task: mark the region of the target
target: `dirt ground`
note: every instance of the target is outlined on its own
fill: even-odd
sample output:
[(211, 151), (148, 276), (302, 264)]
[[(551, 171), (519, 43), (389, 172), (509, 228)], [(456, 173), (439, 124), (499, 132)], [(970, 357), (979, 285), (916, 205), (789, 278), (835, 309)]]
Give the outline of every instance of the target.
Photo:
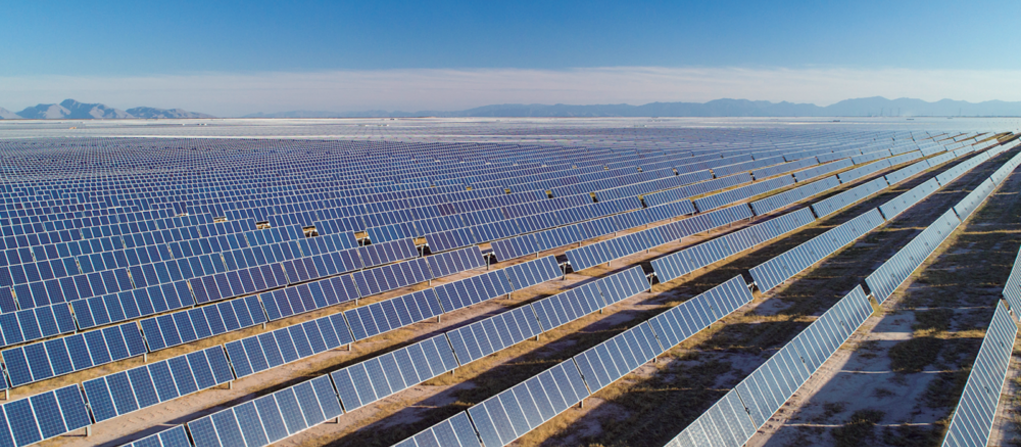
[[(342, 417), (339, 424), (323, 424), (281, 442), (290, 446), (331, 442), (343, 445), (389, 445), (616, 334), (635, 321), (642, 321), (661, 311), (665, 305), (674, 305), (721, 282), (718, 272), (731, 277), (882, 202), (875, 198), (856, 206), (766, 246), (754, 249), (745, 261), (732, 266), (725, 262), (667, 284), (655, 284), (652, 293), (645, 293), (544, 335), (540, 341), (530, 340), (462, 368)], [(648, 261), (715, 236), (765, 220), (768, 215), (721, 230), (701, 234), (602, 266), (514, 293), (511, 298), (487, 302), (444, 315), (440, 324), (432, 320), (355, 343), (351, 352), (342, 348), (240, 379), (230, 388), (223, 386), (191, 395), (94, 425), (90, 438), (74, 434), (45, 441), (44, 445), (118, 445), (268, 393), (532, 301), (566, 290), (584, 281), (643, 263), (650, 272)], [(352, 302), (270, 323), (265, 328), (255, 327), (150, 354), (149, 361), (156, 361), (356, 307)], [(141, 357), (14, 389), (12, 399), (142, 365)], [(605, 431), (597, 416), (586, 429), (563, 426), (566, 439), (590, 439)], [(608, 416), (620, 417), (619, 404), (601, 404), (598, 396), (589, 400), (578, 415), (606, 411)], [(359, 305), (394, 297), (427, 287), (422, 284), (359, 301)], [(810, 200), (816, 201), (883, 174), (879, 173)], [(434, 281), (434, 285), (481, 273), (479, 269)], [(900, 192), (921, 182), (914, 179), (896, 188)], [(528, 257), (499, 264), (499, 268), (534, 259)], [(541, 255), (562, 255), (567, 247)], [(764, 311), (766, 315), (781, 312), (781, 306)], [(753, 368), (758, 356), (750, 356), (747, 368)], [(799, 204), (771, 215), (805, 206)], [(774, 307), (770, 300), (765, 307)]]

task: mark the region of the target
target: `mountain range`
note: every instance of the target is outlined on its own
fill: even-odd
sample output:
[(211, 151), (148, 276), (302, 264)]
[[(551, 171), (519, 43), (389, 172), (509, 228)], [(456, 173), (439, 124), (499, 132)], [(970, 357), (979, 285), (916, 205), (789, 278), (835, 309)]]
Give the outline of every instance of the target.
[(412, 112), (376, 110), (355, 112), (296, 111), (247, 115), (243, 118), (326, 118), (443, 117), (847, 117), (892, 116), (916, 117), (931, 116), (1021, 116), (1021, 102), (988, 101), (977, 103), (945, 99), (934, 102), (908, 98), (888, 99), (881, 97), (872, 97), (846, 100), (824, 107), (813, 104), (784, 102), (755, 101), (739, 99), (722, 99), (701, 103), (677, 102), (657, 102), (636, 106), (625, 104), (583, 105), (504, 104), (479, 107), (460, 111), (424, 111)]
[[(582, 105), (507, 104), (491, 105), (457, 111), (441, 111), (429, 110), (413, 112), (377, 110), (350, 112), (311, 111), (305, 110), (245, 115), (241, 118), (375, 118), (398, 117), (666, 117), (866, 117), (870, 116), (933, 117), (986, 117), (1021, 116), (1021, 102), (989, 101), (975, 103), (945, 99), (933, 102), (909, 98), (887, 99), (880, 96), (845, 100), (828, 106), (805, 103), (758, 101), (739, 99), (720, 99), (702, 103), (680, 102), (656, 102), (637, 106), (624, 104)], [(214, 118), (210, 115), (177, 109), (161, 109), (149, 107), (139, 107), (122, 110), (95, 103), (81, 103), (70, 98), (58, 104), (40, 104), (15, 113), (0, 107), (0, 119), (167, 119)]]
[(214, 118), (210, 115), (187, 111), (180, 109), (161, 109), (149, 107), (139, 107), (121, 110), (97, 103), (82, 103), (71, 99), (67, 99), (58, 104), (39, 104), (16, 113), (0, 108), (0, 118), (5, 120), (14, 119), (165, 119), (196, 118)]

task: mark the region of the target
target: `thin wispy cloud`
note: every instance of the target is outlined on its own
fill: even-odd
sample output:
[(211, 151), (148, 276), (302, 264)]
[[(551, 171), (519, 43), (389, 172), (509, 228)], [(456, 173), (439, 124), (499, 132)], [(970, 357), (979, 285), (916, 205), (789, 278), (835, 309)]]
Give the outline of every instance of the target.
[(499, 103), (588, 104), (670, 102), (702, 102), (722, 98), (801, 102), (827, 105), (848, 98), (875, 96), (916, 98), (931, 101), (947, 98), (976, 102), (996, 99), (1008, 101), (1021, 101), (1021, 71), (812, 68), (701, 68), (613, 67), (558, 70), (502, 69), (422, 69), (310, 72), (218, 73), (116, 77), (33, 76), (29, 77), (0, 77), (0, 106), (16, 111), (23, 107), (70, 98), (124, 108), (138, 106), (177, 107), (223, 116), (292, 110), (349, 111), (376, 110), (456, 110)]

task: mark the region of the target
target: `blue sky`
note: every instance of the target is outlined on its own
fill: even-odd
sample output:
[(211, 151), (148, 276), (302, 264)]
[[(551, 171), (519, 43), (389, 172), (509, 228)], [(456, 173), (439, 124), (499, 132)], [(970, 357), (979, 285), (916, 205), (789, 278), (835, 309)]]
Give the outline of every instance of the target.
[[(13, 110), (40, 102), (56, 102), (67, 96), (123, 107), (142, 105), (203, 109), (224, 115), (291, 109), (359, 110), (372, 108), (445, 110), (502, 102), (586, 103), (703, 100), (724, 97), (827, 103), (853, 96), (913, 96), (925, 99), (1021, 100), (1021, 92), (1011, 78), (1021, 67), (1018, 57), (1003, 57), (1021, 46), (1021, 38), (1002, 17), (1018, 16), (1021, 4), (1012, 1), (976, 2), (919, 1), (787, 2), (716, 1), (696, 2), (549, 2), (120, 2), (8, 2), (0, 19), (5, 42), (0, 49), (0, 106)], [(459, 92), (467, 76), (471, 90)], [(868, 77), (876, 79), (871, 92)]]

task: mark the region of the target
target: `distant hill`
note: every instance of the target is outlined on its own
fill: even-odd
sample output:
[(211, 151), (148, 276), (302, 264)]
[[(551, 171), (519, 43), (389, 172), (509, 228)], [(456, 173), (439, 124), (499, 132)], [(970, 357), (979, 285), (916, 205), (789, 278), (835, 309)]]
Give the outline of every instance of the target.
[[(1021, 102), (989, 101), (975, 103), (945, 99), (933, 102), (909, 98), (887, 99), (880, 96), (845, 100), (825, 107), (804, 103), (757, 101), (738, 99), (720, 99), (702, 103), (680, 102), (656, 102), (642, 105), (614, 104), (588, 105), (546, 104), (498, 104), (457, 111), (420, 111), (414, 112), (375, 110), (347, 112), (297, 110), (284, 112), (250, 114), (241, 118), (365, 118), (408, 117), (679, 117), (841, 117), (902, 116), (906, 117), (945, 116), (985, 117), (998, 116), (1021, 116)], [(82, 103), (69, 99), (57, 104), (39, 104), (16, 113), (0, 108), (0, 119), (179, 119), (212, 118), (214, 116), (178, 109), (161, 109), (149, 107), (139, 107), (122, 110), (99, 104)]]
[(243, 116), (247, 118), (326, 118), (349, 117), (353, 118), (420, 117), (424, 116), (441, 117), (843, 117), (898, 116), (916, 117), (927, 116), (1021, 116), (1021, 102), (990, 101), (975, 103), (945, 99), (935, 102), (927, 102), (919, 99), (901, 98), (892, 100), (881, 97), (872, 97), (846, 100), (824, 107), (802, 103), (755, 101), (739, 99), (722, 99), (701, 103), (675, 102), (657, 102), (636, 106), (625, 104), (583, 105), (505, 104), (484, 106), (460, 111), (426, 111), (412, 112), (375, 110), (355, 112), (321, 112), (301, 111), (258, 114)]
[(190, 112), (180, 109), (160, 109), (148, 107), (139, 107), (130, 109), (126, 111), (110, 107), (97, 103), (81, 103), (70, 98), (58, 104), (42, 104), (26, 108), (15, 114), (4, 109), (0, 108), (0, 119), (130, 119), (134, 118), (147, 119), (212, 118), (214, 116), (198, 113)]
[(179, 108), (169, 109), (161, 109), (149, 107), (136, 107), (127, 109), (127, 113), (135, 118), (150, 119), (183, 119), (206, 118), (214, 118), (213, 116), (201, 113), (187, 111)]

